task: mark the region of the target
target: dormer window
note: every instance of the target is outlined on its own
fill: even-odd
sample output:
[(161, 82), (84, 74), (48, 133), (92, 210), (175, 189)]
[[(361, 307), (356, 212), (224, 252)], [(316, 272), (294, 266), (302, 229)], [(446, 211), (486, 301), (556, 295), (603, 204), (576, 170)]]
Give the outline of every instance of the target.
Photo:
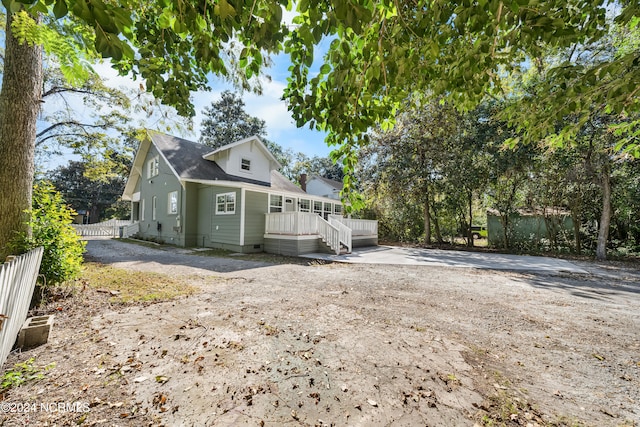
[(241, 161), (241, 170), (244, 171), (248, 172), (251, 171), (251, 160), (246, 158), (242, 158)]

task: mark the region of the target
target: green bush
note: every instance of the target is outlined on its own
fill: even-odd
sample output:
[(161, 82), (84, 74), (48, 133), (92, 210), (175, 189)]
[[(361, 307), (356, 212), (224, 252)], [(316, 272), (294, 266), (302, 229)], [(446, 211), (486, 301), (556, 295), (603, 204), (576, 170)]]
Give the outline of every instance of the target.
[(44, 250), (40, 273), (45, 278), (45, 282), (39, 285), (47, 287), (56, 285), (75, 278), (80, 273), (82, 264), (85, 244), (77, 234), (71, 225), (75, 212), (66, 205), (60, 193), (49, 182), (40, 182), (34, 186), (32, 208), (28, 213), (30, 218), (28, 224), (32, 235), (21, 234), (14, 243), (15, 251), (26, 252), (36, 247), (43, 246)]

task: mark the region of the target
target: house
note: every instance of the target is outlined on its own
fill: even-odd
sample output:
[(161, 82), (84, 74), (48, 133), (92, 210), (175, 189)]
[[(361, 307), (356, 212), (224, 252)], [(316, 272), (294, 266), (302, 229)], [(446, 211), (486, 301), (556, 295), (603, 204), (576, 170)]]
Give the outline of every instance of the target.
[(357, 246), (377, 245), (377, 222), (343, 218), (343, 207), (340, 201), (331, 198), (309, 195), (277, 171), (280, 165), (258, 137), (250, 137), (216, 149), (155, 131), (148, 131), (148, 135), (138, 149), (122, 198), (131, 201), (132, 220), (137, 226), (126, 230), (135, 230), (140, 237), (182, 246), (220, 248), (245, 253), (262, 251), (286, 255), (296, 255), (323, 251), (335, 253)]
[(328, 198), (335, 200), (340, 200), (341, 198), (340, 192), (342, 191), (343, 183), (341, 182), (318, 176), (314, 175), (308, 180), (301, 181), (302, 188), (309, 194), (315, 195)]

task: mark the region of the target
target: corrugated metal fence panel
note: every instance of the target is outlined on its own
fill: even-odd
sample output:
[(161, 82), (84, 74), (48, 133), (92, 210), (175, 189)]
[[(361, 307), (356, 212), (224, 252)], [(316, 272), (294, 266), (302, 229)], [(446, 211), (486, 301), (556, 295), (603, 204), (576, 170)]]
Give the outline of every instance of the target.
[(43, 248), (39, 247), (6, 263), (0, 265), (0, 315), (2, 319), (2, 327), (0, 331), (0, 367), (4, 364), (20, 330), (27, 317), (29, 307), (38, 275), (43, 253)]

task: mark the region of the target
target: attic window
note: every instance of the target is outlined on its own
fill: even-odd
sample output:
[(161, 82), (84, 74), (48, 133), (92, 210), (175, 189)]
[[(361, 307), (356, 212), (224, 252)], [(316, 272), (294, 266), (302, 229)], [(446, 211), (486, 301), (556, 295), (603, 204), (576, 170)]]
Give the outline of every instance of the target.
[(157, 156), (148, 161), (147, 168), (147, 179), (149, 179), (158, 175), (159, 173), (159, 160)]
[(241, 170), (246, 171), (250, 171), (251, 169), (251, 160), (244, 158), (242, 158), (241, 161)]

